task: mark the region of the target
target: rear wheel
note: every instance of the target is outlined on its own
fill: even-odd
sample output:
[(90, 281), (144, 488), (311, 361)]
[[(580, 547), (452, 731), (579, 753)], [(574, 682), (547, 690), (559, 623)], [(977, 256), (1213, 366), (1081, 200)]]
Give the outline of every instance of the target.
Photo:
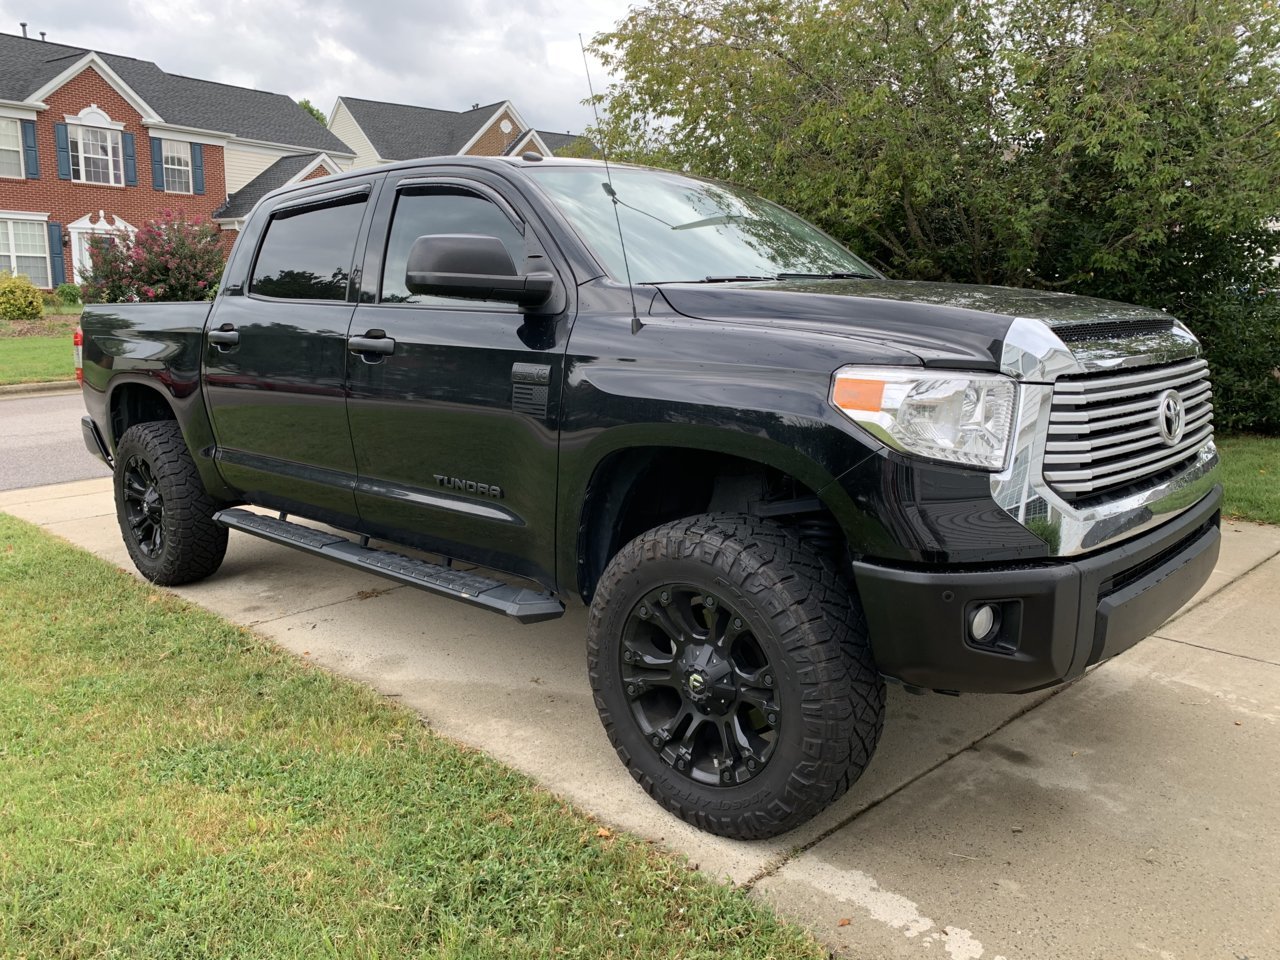
[(636, 780), (665, 807), (701, 829), (734, 838), (759, 838), (783, 833), (810, 818), (844, 793), (869, 762), (884, 723), (884, 687), (873, 663), (860, 612), (849, 588), (823, 560), (780, 527), (748, 517), (704, 515), (668, 524), (643, 534), (620, 551), (606, 568), (590, 609), (587, 660), (597, 708), (613, 746)]
[(177, 585), (205, 578), (217, 570), (226, 552), (228, 531), (211, 519), (218, 506), (206, 491), (176, 421), (154, 421), (135, 425), (126, 431), (117, 446), (115, 460), (115, 497), (118, 521), (128, 551), (139, 572), (150, 581), (163, 585)]

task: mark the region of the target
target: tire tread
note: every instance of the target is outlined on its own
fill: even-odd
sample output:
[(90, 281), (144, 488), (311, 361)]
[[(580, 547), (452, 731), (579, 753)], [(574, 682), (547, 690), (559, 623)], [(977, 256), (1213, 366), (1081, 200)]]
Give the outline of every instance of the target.
[[(117, 514), (124, 540), (136, 567), (149, 581), (166, 586), (175, 586), (205, 579), (220, 567), (227, 549), (228, 531), (211, 519), (220, 505), (208, 495), (177, 423), (169, 420), (144, 422), (130, 427), (117, 443), (115, 489)], [(148, 461), (164, 498), (164, 547), (158, 562), (143, 555), (127, 529), (122, 489), (124, 465), (137, 453)]]

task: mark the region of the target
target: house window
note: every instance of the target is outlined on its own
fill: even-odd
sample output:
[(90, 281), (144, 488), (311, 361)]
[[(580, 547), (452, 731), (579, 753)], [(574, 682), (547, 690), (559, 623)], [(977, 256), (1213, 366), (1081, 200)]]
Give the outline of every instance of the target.
[(74, 181), (124, 186), (124, 169), (121, 133), (115, 130), (69, 125), (68, 130), (72, 177)]
[(165, 192), (192, 194), (191, 150), (189, 142), (162, 140), (164, 186)]
[(31, 221), (0, 219), (0, 270), (5, 270), (13, 274), (27, 276), (36, 287), (49, 288), (51, 273), (48, 246), (48, 224), (41, 221)]
[(22, 178), (24, 174), (22, 158), (23, 148), (20, 125), (18, 119), (0, 118), (0, 177)]

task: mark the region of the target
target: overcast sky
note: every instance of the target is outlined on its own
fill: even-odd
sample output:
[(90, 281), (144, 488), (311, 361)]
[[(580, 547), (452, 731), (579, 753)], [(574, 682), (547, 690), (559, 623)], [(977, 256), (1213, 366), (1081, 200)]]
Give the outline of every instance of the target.
[[(46, 30), (48, 40), (154, 61), (165, 71), (308, 98), (328, 115), (339, 94), (450, 109), (511, 99), (528, 122), (541, 129), (579, 132), (591, 119), (590, 108), (580, 105), (587, 94), (578, 34), (587, 39), (611, 26), (627, 13), (628, 0), (474, 0), (467, 2), (364, 0), (360, 3), (317, 0), (0, 0), (0, 32), (20, 34), (19, 22), (26, 20), (32, 38)], [(599, 92), (607, 78), (594, 60), (591, 75)]]

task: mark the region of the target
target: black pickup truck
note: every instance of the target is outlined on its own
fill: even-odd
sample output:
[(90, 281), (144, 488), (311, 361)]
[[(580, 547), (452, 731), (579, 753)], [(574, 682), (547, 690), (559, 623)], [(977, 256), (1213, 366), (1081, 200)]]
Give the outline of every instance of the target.
[(612, 744), (636, 780), (668, 809), (705, 830), (741, 838), (772, 836), (809, 818), (842, 794), (867, 766), (883, 727), (885, 680), (918, 692), (1025, 692), (1070, 680), (1149, 634), (1202, 586), (1218, 557), (1220, 496), (1207, 365), (1191, 332), (1170, 316), (1150, 309), (1039, 291), (890, 280), (787, 210), (729, 186), (654, 169), (526, 157), (444, 158), (385, 166), (287, 187), (264, 198), (244, 224), (213, 303), (90, 306), (83, 316), (84, 438), (113, 469), (119, 525), (138, 570), (158, 584), (183, 584), (215, 573), (231, 528), (530, 622), (560, 616), (567, 601), (590, 605), (586, 660), (598, 710)]

